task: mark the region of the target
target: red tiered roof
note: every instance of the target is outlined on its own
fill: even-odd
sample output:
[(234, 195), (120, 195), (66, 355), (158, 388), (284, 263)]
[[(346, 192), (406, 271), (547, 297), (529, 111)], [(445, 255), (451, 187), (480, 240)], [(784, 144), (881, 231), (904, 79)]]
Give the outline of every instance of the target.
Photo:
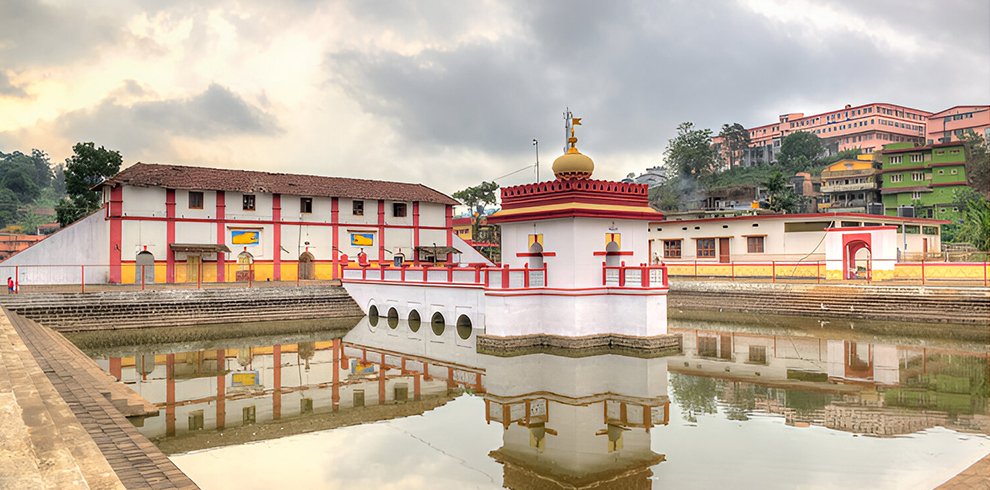
[(502, 210), (490, 217), (489, 222), (493, 223), (502, 222), (571, 217), (594, 217), (599, 218), (660, 220), (663, 215), (649, 206), (648, 197), (648, 185), (583, 179), (559, 180), (508, 187), (501, 190)]

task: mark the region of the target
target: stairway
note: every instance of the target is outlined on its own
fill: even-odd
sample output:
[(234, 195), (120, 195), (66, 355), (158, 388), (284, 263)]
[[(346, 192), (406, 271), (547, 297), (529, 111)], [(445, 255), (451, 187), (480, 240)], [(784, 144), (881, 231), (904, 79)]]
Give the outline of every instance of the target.
[(672, 281), (670, 285), (669, 307), (701, 309), (717, 308), (733, 311), (821, 317), (826, 318), (851, 318), (896, 321), (986, 325), (990, 324), (990, 290), (983, 288), (962, 288), (891, 286), (805, 285), (793, 284), (735, 283), (697, 281)]
[(288, 320), (361, 316), (362, 311), (341, 286), (324, 286), (322, 287), (137, 291), (119, 291), (84, 293), (47, 293), (16, 295), (0, 298), (0, 303), (9, 310), (36, 321), (59, 332), (213, 324), (270, 320)]

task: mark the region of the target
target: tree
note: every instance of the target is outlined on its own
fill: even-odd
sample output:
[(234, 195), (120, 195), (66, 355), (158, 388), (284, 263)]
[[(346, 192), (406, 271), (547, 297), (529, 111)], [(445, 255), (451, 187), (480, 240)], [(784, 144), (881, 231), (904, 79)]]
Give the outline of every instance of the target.
[(57, 219), (61, 225), (65, 226), (83, 217), (100, 207), (100, 192), (92, 188), (119, 172), (122, 161), (119, 151), (108, 150), (103, 147), (96, 148), (93, 142), (77, 143), (73, 148), (74, 155), (66, 159), (65, 180), (67, 198), (59, 202), (56, 206)]
[(743, 152), (748, 147), (751, 142), (749, 132), (739, 123), (724, 124), (719, 134), (727, 153), (730, 168), (735, 167)]
[(477, 186), (469, 187), (454, 193), (453, 197), (469, 208), (469, 211), (472, 217), (472, 236), (477, 236), (478, 225), (486, 205), (494, 205), (496, 201), (495, 191), (500, 187), (495, 181), (490, 182), (483, 182)]
[(802, 167), (806, 167), (818, 160), (825, 150), (825, 148), (820, 139), (815, 135), (811, 133), (802, 131), (798, 131), (790, 134), (782, 140), (780, 150), (778, 154), (778, 162), (783, 165), (789, 168)]
[(681, 177), (675, 177), (649, 189), (649, 202), (653, 208), (663, 211), (676, 211), (680, 209), (684, 195), (681, 189)]
[(677, 128), (678, 134), (669, 141), (664, 153), (666, 163), (674, 174), (698, 180), (715, 173), (717, 169), (717, 154), (712, 145), (712, 131), (707, 129), (695, 129), (692, 122), (683, 122)]
[(770, 209), (777, 212), (790, 213), (799, 212), (802, 203), (801, 199), (788, 184), (786, 177), (779, 171), (771, 175), (769, 179), (762, 185), (767, 189), (768, 198), (768, 202)]
[(962, 222), (956, 229), (953, 237), (954, 241), (969, 243), (983, 251), (990, 251), (990, 200), (973, 189), (969, 188), (963, 188), (955, 192), (954, 199), (964, 208), (964, 218)]
[(985, 196), (990, 196), (990, 152), (988, 152), (987, 143), (983, 137), (969, 130), (964, 136), (963, 140), (965, 144), (967, 157), (966, 164), (966, 173), (971, 187), (977, 192)]
[(18, 217), (18, 210), (19, 204), (18, 199), (15, 193), (9, 189), (5, 188), (0, 188), (0, 228), (3, 228), (15, 223)]

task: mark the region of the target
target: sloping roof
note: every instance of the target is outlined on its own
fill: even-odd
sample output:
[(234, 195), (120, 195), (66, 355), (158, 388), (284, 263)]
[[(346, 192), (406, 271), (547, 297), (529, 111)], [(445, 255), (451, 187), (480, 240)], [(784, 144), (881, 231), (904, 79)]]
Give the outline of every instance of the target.
[(160, 164), (148, 164), (139, 162), (123, 170), (103, 183), (139, 186), (189, 190), (215, 190), (246, 193), (274, 193), (299, 196), (324, 197), (338, 197), (364, 199), (379, 199), (401, 201), (416, 201), (455, 205), (459, 203), (451, 197), (421, 184), (404, 183), (372, 180), (226, 169)]

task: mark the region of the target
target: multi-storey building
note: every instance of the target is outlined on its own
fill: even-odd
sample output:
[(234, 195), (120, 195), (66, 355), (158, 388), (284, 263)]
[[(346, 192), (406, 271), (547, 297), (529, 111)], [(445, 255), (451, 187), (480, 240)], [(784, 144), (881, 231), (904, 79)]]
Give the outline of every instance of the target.
[(343, 178), (137, 163), (102, 183), (104, 209), (79, 221), (3, 263), (4, 272), (16, 272), (20, 284), (88, 282), (94, 283), (254, 281), (340, 278), (340, 268), (355, 260), (371, 265), (401, 256), (409, 262), (450, 260), (452, 253), (473, 253), (452, 233), (452, 210), (457, 201), (424, 185)]
[(843, 159), (829, 166), (822, 171), (821, 178), (821, 197), (818, 206), (818, 211), (864, 213), (868, 212), (871, 204), (881, 203), (880, 190), (878, 180), (880, 173), (878, 164), (874, 162), (872, 154), (864, 154), (855, 159)]
[(990, 141), (990, 105), (965, 105), (953, 107), (931, 115), (927, 124), (927, 144), (942, 143), (947, 143), (961, 140), (966, 133), (970, 132), (983, 137), (985, 141)]
[(965, 146), (960, 142), (917, 146), (905, 143), (890, 145), (882, 151), (882, 192), (885, 214), (892, 216), (898, 215), (900, 208), (912, 207), (914, 216), (957, 221), (961, 218), (961, 206), (955, 199), (954, 192), (968, 184), (965, 170), (966, 156)]
[[(783, 138), (795, 132), (802, 131), (812, 133), (822, 139), (830, 153), (851, 149), (859, 149), (863, 154), (880, 150), (884, 145), (899, 142), (923, 143), (926, 137), (926, 125), (931, 112), (885, 103), (871, 103), (858, 106), (847, 105), (842, 109), (806, 116), (802, 113), (782, 114), (777, 122), (748, 129), (750, 142), (741, 159), (732, 163), (745, 166), (761, 163), (771, 163), (777, 160)], [(720, 138), (714, 138), (713, 143), (726, 161), (725, 166), (729, 166), (728, 152)]]

